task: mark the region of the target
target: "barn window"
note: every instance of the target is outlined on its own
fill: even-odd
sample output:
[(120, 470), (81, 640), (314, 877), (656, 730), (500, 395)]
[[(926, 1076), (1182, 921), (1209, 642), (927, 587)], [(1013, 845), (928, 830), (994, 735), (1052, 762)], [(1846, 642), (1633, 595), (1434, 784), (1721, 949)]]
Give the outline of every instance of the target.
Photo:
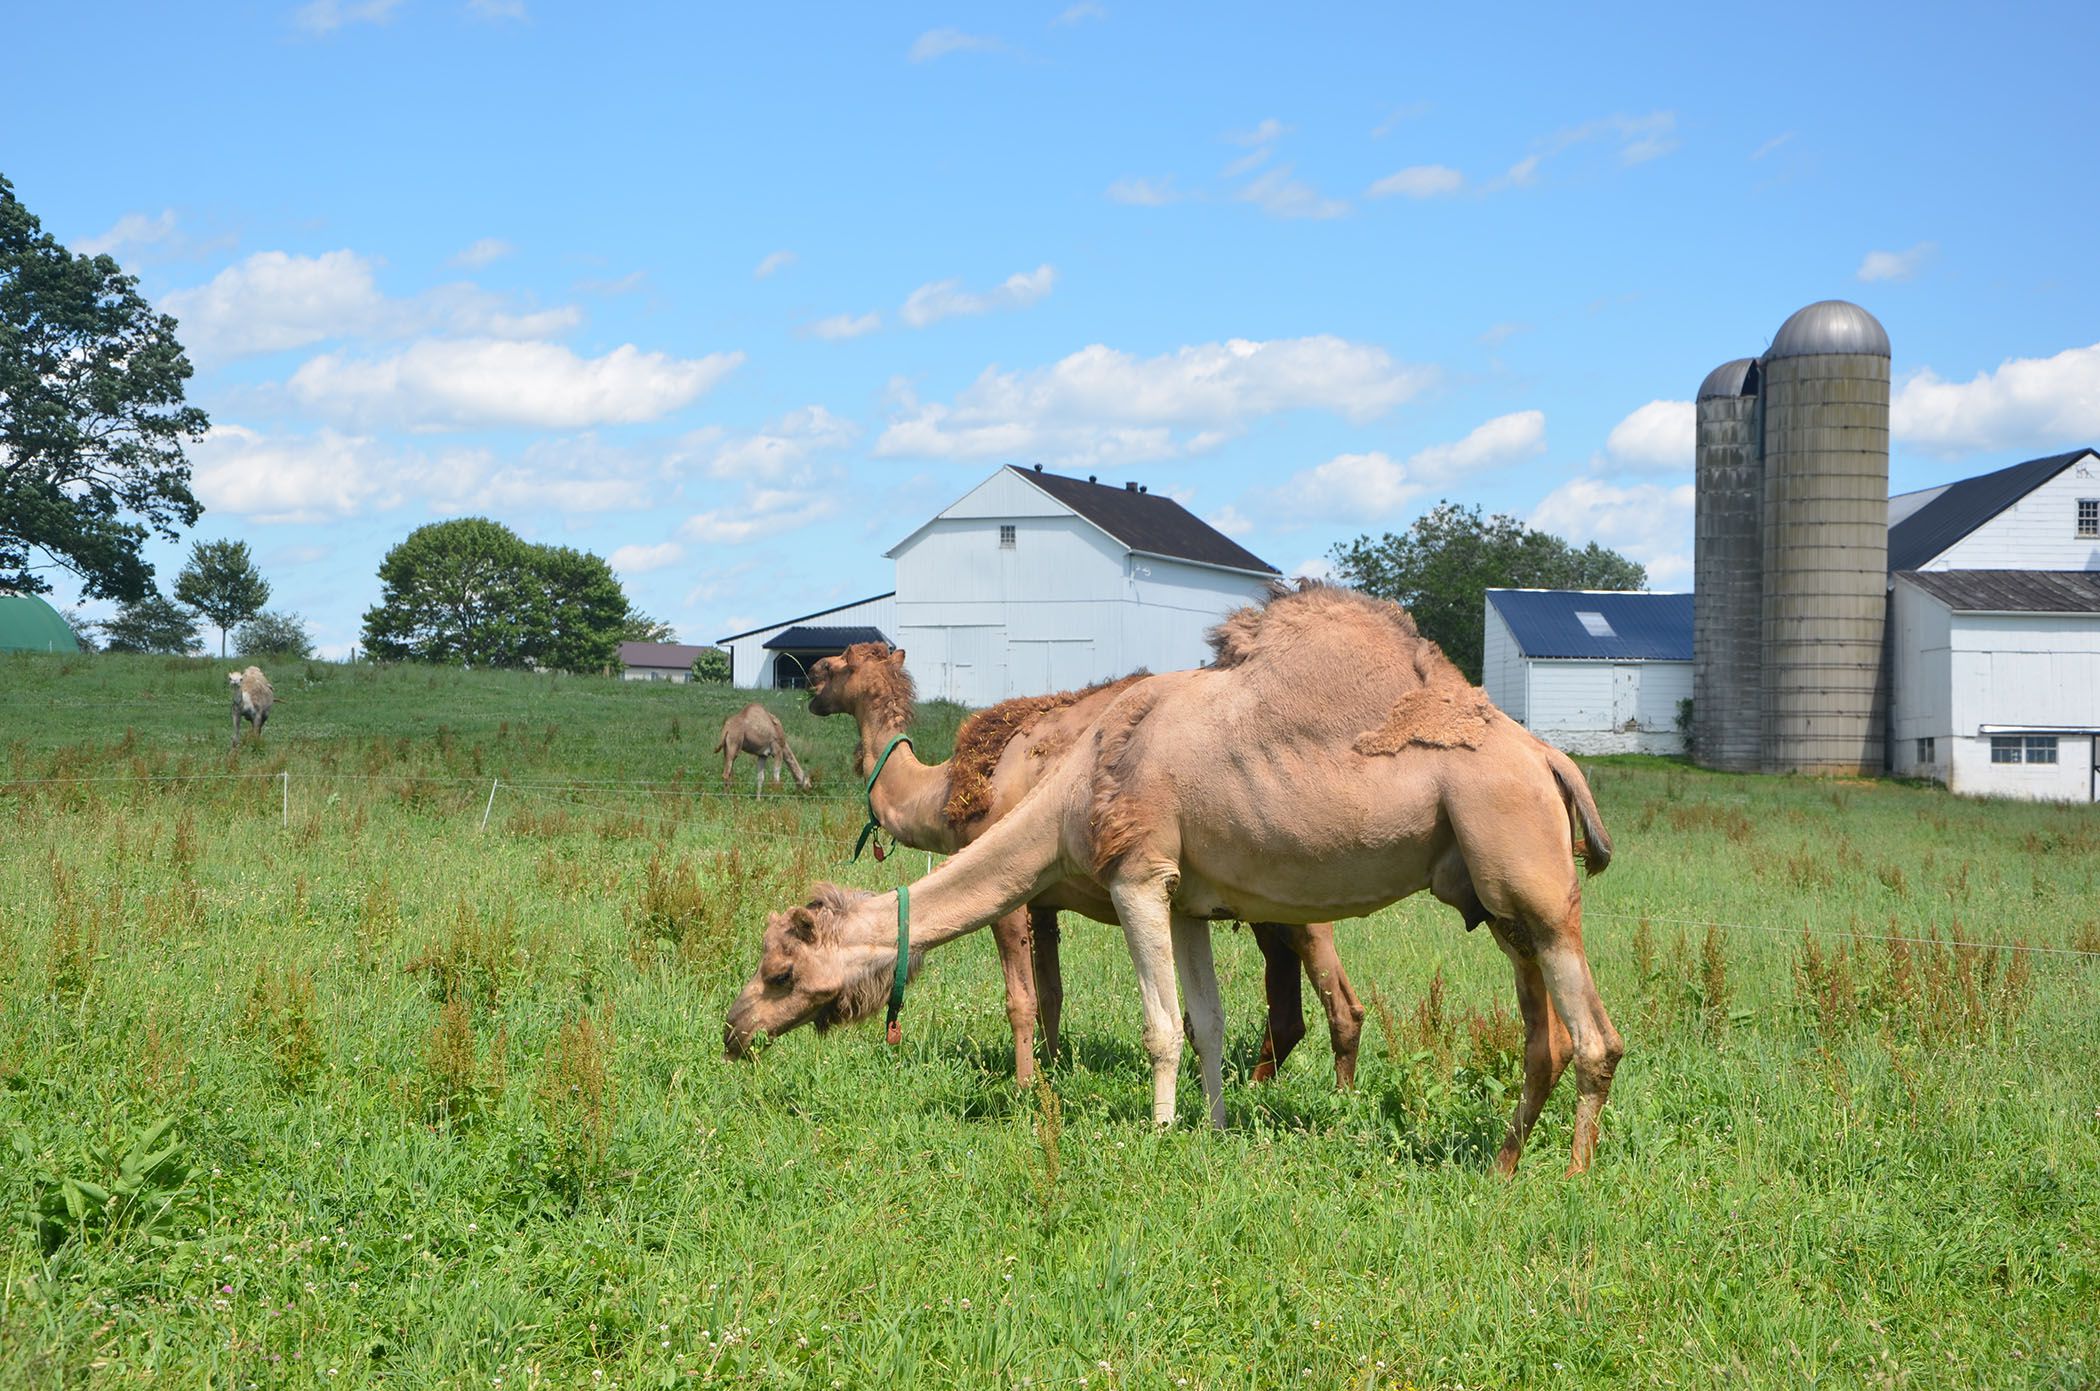
[(2077, 535), (2082, 538), (2100, 537), (2100, 499), (2080, 499), (2077, 503)]
[(1615, 637), (1616, 633), (1610, 624), (1601, 613), (1590, 611), (1577, 611), (1575, 616), (1589, 635), (1600, 637)]
[(1932, 765), (1936, 762), (1935, 753), (1935, 737), (1924, 737), (1916, 739), (1916, 761), (1923, 765)]
[(1016, 547), (1017, 541), (1017, 527), (1013, 524), (1001, 524), (999, 528), (999, 547), (1006, 549), (1012, 549)]
[(2052, 735), (1991, 736), (1991, 761), (1995, 764), (2056, 764), (2058, 760), (2058, 738)]
[(2025, 750), (2025, 762), (2032, 764), (2056, 764), (2058, 760), (2058, 741), (2056, 736), (2026, 736), (2024, 740)]

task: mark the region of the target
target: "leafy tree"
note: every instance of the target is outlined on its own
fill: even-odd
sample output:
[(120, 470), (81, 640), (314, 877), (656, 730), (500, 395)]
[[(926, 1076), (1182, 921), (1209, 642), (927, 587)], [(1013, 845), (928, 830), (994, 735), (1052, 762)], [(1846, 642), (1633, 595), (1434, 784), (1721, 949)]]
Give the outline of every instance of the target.
[(209, 425), (204, 411), (184, 404), (184, 384), (193, 370), (175, 337), (176, 321), (153, 310), (112, 257), (75, 255), (46, 232), (0, 176), (0, 587), (38, 593), (50, 588), (34, 571), (56, 565), (77, 574), (85, 597), (143, 601), (153, 595), (153, 568), (139, 553), (151, 534), (175, 540), (178, 526), (193, 525), (203, 510), (192, 494), (183, 443), (200, 440)]
[(497, 667), (539, 666), (572, 671), (602, 670), (612, 659), (630, 608), (616, 577), (602, 558), (567, 548), (530, 545), (500, 524), (480, 517), (421, 526), (386, 554), (379, 571), (383, 587), (382, 600), (365, 614), (363, 640), (369, 656), (377, 660), (409, 660)]
[(264, 610), (239, 626), (234, 636), (235, 652), (243, 657), (280, 656), (306, 658), (313, 654), (313, 640), (303, 620), (297, 613), (275, 613)]
[(678, 639), (677, 630), (669, 623), (649, 617), (637, 609), (630, 607), (617, 639), (622, 642), (676, 643)]
[(221, 656), (225, 656), (228, 630), (251, 619), (261, 611), (272, 590), (254, 564), (245, 541), (195, 541), (188, 562), (176, 580), (175, 600), (200, 612), (221, 630)]
[(720, 648), (708, 647), (703, 649), (693, 665), (693, 676), (698, 682), (727, 685), (730, 681), (732, 674), (729, 654)]
[(1484, 517), (1478, 506), (1467, 508), (1445, 501), (1413, 523), (1406, 533), (1373, 540), (1368, 534), (1334, 546), (1330, 552), (1339, 579), (1359, 589), (1395, 601), (1409, 610), (1420, 632), (1436, 641), (1472, 682), (1479, 683), (1483, 659), (1485, 590), (1494, 587), (1631, 590), (1646, 588), (1645, 567), (1593, 542), (1579, 550), (1561, 538), (1530, 528), (1507, 514)]
[(76, 607), (66, 607), (58, 610), (60, 616), (72, 630), (83, 652), (97, 651), (97, 634), (103, 625), (88, 618)]
[(144, 597), (125, 603), (115, 616), (101, 624), (105, 647), (108, 652), (186, 654), (198, 649), (197, 621), (192, 612), (150, 589)]

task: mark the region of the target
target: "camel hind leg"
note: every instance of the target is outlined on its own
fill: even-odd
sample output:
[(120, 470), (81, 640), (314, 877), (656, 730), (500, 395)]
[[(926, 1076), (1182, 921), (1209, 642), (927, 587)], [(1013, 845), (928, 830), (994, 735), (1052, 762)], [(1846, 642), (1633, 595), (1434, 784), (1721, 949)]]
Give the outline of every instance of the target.
[(1544, 1105), (1572, 1056), (1573, 1047), (1569, 1032), (1554, 1009), (1537, 960), (1523, 957), (1500, 927), (1491, 925), (1515, 972), (1517, 1000), (1525, 1028), (1523, 1083), (1520, 1098), (1495, 1163), (1497, 1170), (1506, 1175), (1513, 1173), (1528, 1137)]
[(1061, 969), (1061, 930), (1056, 909), (1029, 908), (1030, 943), (1033, 957), (1033, 980), (1037, 1019), (1042, 1045), (1043, 1058), (1046, 1064), (1055, 1058), (1060, 1047), (1061, 1013), (1064, 994)]
[(1270, 1082), (1306, 1031), (1299, 960), (1288, 938), (1289, 929), (1280, 923), (1253, 923), (1252, 932), (1264, 959), (1264, 990), (1267, 1007), (1267, 1017), (1261, 1049), (1251, 1080), (1258, 1082)]

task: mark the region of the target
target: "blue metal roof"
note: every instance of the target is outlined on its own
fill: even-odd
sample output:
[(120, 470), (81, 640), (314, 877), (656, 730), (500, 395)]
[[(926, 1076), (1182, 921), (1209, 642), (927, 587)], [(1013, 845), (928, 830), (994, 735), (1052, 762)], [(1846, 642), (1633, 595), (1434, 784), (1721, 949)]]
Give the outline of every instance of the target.
[[(1523, 656), (1541, 658), (1690, 661), (1693, 655), (1693, 596), (1689, 593), (1672, 593), (1489, 589), (1486, 598), (1510, 629)], [(1596, 614), (1611, 631), (1610, 635), (1590, 632), (1580, 614)]]

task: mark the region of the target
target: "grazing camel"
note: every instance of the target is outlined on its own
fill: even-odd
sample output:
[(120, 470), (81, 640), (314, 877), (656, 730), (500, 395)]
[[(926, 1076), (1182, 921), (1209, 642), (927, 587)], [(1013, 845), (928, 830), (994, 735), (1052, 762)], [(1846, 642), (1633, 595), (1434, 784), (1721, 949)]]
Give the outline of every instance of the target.
[(800, 789), (807, 790), (810, 785), (809, 777), (795, 758), (779, 719), (762, 705), (754, 701), (725, 720), (715, 751), (725, 754), (722, 781), (724, 791), (728, 789), (734, 762), (740, 752), (754, 754), (758, 760), (758, 774), (753, 796), (760, 796), (769, 766), (777, 788), (781, 781), (781, 763), (785, 764)]
[(1485, 921), (1512, 964), (1526, 1034), (1523, 1087), (1496, 1164), (1512, 1172), (1543, 1103), (1572, 1059), (1577, 1095), (1569, 1173), (1587, 1170), (1622, 1043), (1599, 998), (1582, 946), (1577, 824), (1587, 871), (1602, 871), (1611, 849), (1589, 790), (1576, 765), (1499, 712), (1395, 606), (1346, 590), (1304, 583), (1230, 616), (1213, 631), (1214, 666), (1148, 678), (1124, 690), (1087, 735), (1021, 805), (909, 891), (879, 895), (819, 884), (806, 905), (769, 916), (760, 967), (732, 1005), (725, 1027), (725, 1052), (744, 1056), (758, 1031), (776, 1034), (810, 1021), (822, 1028), (866, 1015), (903, 982), (925, 950), (954, 939), (1067, 881), (1084, 877), (1106, 888), (1137, 966), (1158, 1123), (1171, 1123), (1182, 1036), (1176, 977), (1185, 990), (1212, 1124), (1222, 1124), (1222, 1028), (1208, 923), (1229, 917), (1305, 922), (1361, 916), (1427, 887), (1472, 926)]
[[(819, 715), (849, 714), (859, 726), (856, 772), (864, 781), (881, 760), (881, 773), (870, 793), (871, 811), (885, 833), (913, 848), (951, 854), (1011, 811), (1136, 677), (1079, 691), (1010, 700), (971, 715), (958, 732), (954, 758), (931, 767), (920, 762), (909, 743), (891, 744), (913, 720), (914, 686), (905, 669), (905, 653), (882, 642), (864, 642), (817, 662), (809, 669), (810, 712)], [(1299, 965), (1312, 982), (1328, 1017), (1337, 1085), (1353, 1086), (1363, 1012), (1335, 950), (1332, 925), (1256, 923), (1252, 931), (1264, 957), (1268, 1020), (1253, 1078), (1268, 1081), (1305, 1033)], [(1097, 886), (1087, 885), (1060, 897), (1056, 892), (1004, 915), (991, 925), (1004, 972), (1017, 1082), (1026, 1086), (1034, 1075), (1034, 1041), (1039, 1019), (1045, 1059), (1058, 1051), (1063, 996), (1058, 911), (1066, 907), (1113, 924), (1113, 909)]]
[(239, 747), (242, 721), (247, 719), (253, 726), (259, 740), (274, 703), (274, 691), (259, 667), (251, 665), (241, 672), (228, 672), (228, 679), (232, 692), (232, 738), (230, 748), (237, 751)]

